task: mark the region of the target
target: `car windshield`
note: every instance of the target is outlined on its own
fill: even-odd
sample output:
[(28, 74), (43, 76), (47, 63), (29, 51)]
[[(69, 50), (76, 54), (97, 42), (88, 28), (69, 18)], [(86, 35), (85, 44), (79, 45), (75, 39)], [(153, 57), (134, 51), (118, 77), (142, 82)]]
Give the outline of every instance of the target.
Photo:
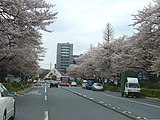
[(129, 83), (129, 88), (140, 88), (139, 84), (137, 83)]
[(70, 80), (69, 76), (63, 76), (60, 78), (61, 82), (69, 82)]
[(83, 83), (87, 83), (87, 80), (83, 80)]
[(102, 86), (102, 84), (101, 83), (97, 83), (94, 85), (98, 86)]
[(87, 82), (89, 85), (93, 85), (94, 81), (95, 80), (87, 80)]

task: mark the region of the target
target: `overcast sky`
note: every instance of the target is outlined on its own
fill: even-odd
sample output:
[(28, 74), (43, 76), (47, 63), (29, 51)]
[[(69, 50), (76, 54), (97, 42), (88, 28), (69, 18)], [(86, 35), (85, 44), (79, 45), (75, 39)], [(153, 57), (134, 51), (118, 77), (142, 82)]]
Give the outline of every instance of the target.
[(47, 52), (45, 56), (44, 61), (40, 62), (40, 64), (41, 68), (50, 69), (50, 63), (52, 63), (51, 69), (52, 68), (54, 68), (54, 64), (56, 63), (56, 59), (57, 43), (67, 43), (65, 42), (73, 43), (73, 53), (76, 54), (82, 54), (86, 52), (90, 47), (90, 45), (97, 46), (99, 41), (100, 44), (104, 41), (103, 36), (103, 32), (105, 28), (105, 26), (108, 22), (111, 23), (114, 29), (114, 37), (116, 38), (125, 35), (131, 36), (134, 32), (134, 31), (133, 27), (127, 25), (134, 23), (133, 22), (132, 18), (133, 20), (132, 14), (137, 14), (139, 10), (141, 10), (151, 2), (153, 1), (151, 0), (47, 0), (45, 1), (57, 5), (53, 8), (53, 12), (58, 12), (57, 17), (57, 18), (53, 24), (48, 27), (50, 30), (54, 30), (55, 31), (51, 33), (43, 32), (43, 36), (42, 41), (44, 45), (43, 45), (46, 49), (47, 47)]

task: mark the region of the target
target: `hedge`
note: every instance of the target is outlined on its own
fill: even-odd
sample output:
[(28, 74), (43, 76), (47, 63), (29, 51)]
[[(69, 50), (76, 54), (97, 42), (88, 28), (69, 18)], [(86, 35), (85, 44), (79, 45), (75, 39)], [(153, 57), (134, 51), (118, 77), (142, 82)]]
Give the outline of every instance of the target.
[[(158, 98), (160, 99), (160, 89), (151, 89), (145, 88), (141, 88), (141, 95), (145, 97), (149, 97)], [(104, 90), (109, 91), (116, 92), (120, 92), (120, 87), (116, 86), (105, 85), (104, 88)]]
[(32, 86), (31, 84), (27, 84), (22, 86), (20, 82), (14, 82), (12, 83), (2, 83), (7, 89), (9, 92), (13, 92), (12, 91), (16, 92), (22, 90), (26, 88), (28, 88)]
[(120, 92), (120, 87), (116, 86), (105, 85), (104, 88), (104, 90), (115, 92)]
[(141, 91), (141, 95), (144, 96), (150, 97), (159, 98), (160, 100), (160, 89), (154, 89), (142, 88)]
[(143, 88), (154, 89), (160, 89), (160, 83), (154, 82), (140, 82), (140, 86)]

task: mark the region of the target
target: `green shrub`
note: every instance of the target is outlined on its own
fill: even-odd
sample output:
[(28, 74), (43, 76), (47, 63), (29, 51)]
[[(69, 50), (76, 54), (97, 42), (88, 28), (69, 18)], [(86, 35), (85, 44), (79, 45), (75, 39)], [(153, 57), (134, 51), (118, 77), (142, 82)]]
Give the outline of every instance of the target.
[(12, 89), (12, 83), (2, 83), (6, 88), (8, 90)]
[(17, 92), (22, 90), (19, 86), (18, 88), (14, 88), (8, 91), (13, 92)]
[(19, 82), (14, 81), (12, 84), (13, 89), (14, 88), (21, 87), (21, 83)]
[(26, 88), (28, 88), (32, 86), (32, 84), (28, 84), (21, 86), (21, 83), (20, 82), (16, 82), (16, 81), (12, 83), (2, 83), (7, 89), (9, 92), (13, 92), (12, 91), (16, 92), (22, 90)]
[(155, 96), (156, 97), (160, 99), (160, 88), (159, 90), (155, 90), (154, 92)]
[[(141, 88), (141, 95), (147, 97), (160, 98), (160, 89), (151, 89), (145, 88)], [(116, 92), (120, 92), (120, 87), (116, 86), (104, 85), (104, 90), (109, 91)]]
[(144, 88), (153, 89), (159, 89), (160, 87), (160, 83), (147, 81), (142, 81), (144, 82), (140, 82), (140, 86)]
[(141, 90), (141, 94), (142, 96), (153, 97), (160, 98), (160, 89), (152, 89), (142, 88)]
[(113, 85), (115, 86), (105, 85), (104, 86), (104, 90), (115, 92), (120, 92), (120, 87)]

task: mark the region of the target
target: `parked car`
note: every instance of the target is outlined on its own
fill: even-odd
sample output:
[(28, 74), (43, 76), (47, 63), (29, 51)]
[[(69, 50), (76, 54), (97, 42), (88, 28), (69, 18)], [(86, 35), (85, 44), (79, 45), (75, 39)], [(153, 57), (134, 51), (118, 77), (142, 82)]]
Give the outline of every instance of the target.
[(86, 86), (87, 80), (83, 80), (82, 84), (82, 88), (84, 88), (85, 90)]
[(92, 90), (103, 91), (103, 85), (100, 83), (94, 83), (92, 86)]
[(74, 81), (72, 81), (71, 84), (71, 86), (77, 86), (77, 83)]
[(87, 89), (92, 89), (92, 85), (95, 83), (95, 79), (87, 79), (86, 88)]
[(58, 82), (53, 80), (51, 81), (50, 82), (50, 88), (54, 87), (58, 88)]
[(14, 120), (15, 116), (15, 100), (14, 99), (3, 85), (0, 83), (0, 120), (10, 120), (8, 119), (13, 120)]

